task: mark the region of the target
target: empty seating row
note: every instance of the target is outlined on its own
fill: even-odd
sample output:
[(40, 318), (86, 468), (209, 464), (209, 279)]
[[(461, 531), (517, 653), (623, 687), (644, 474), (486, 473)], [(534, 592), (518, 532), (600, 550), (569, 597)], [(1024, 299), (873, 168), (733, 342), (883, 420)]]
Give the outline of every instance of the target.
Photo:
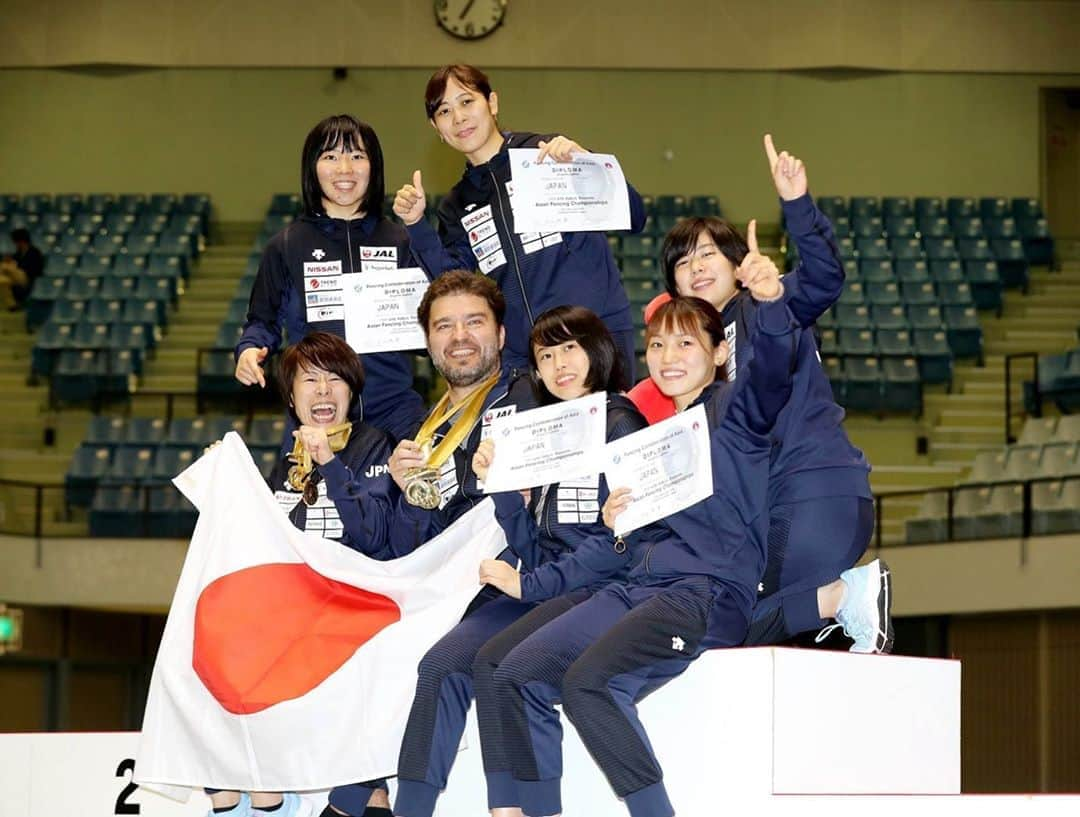
[(85, 320), (73, 324), (47, 323), (37, 335), (31, 354), (31, 373), (36, 376), (49, 377), (53, 374), (58, 358), (66, 351), (126, 351), (130, 353), (134, 374), (141, 376), (144, 361), (159, 339), (157, 326), (150, 327), (144, 322), (126, 322), (122, 320), (106, 322)]
[(922, 379), (919, 368), (919, 362), (913, 357), (879, 357), (864, 355), (842, 357), (829, 356), (822, 359), (830, 380), (836, 401), (849, 410), (876, 413), (899, 412), (922, 415)]
[(968, 217), (999, 218), (1011, 216), (1017, 218), (1038, 218), (1044, 215), (1040, 202), (1036, 198), (1022, 197), (1009, 199), (1002, 197), (951, 197), (947, 198), (935, 197), (855, 196), (849, 200), (838, 196), (823, 196), (816, 199), (819, 207), (831, 218), (845, 216), (854, 217), (861, 215), (883, 217)]
[[(938, 346), (942, 338), (954, 357), (981, 360), (983, 356), (983, 333), (974, 306), (954, 306), (916, 305), (900, 306), (849, 304), (839, 303), (823, 315), (817, 324), (822, 333), (844, 330), (859, 332), (886, 331), (912, 331), (911, 341), (928, 349)], [(843, 337), (858, 341), (858, 346), (864, 346), (868, 336), (846, 333)], [(838, 351), (844, 354), (848, 351), (839, 334), (829, 337), (836, 341)]]
[(204, 193), (188, 193), (184, 194), (164, 193), (143, 194), (139, 193), (93, 193), (87, 194), (73, 193), (55, 194), (34, 193), (30, 194), (0, 194), (0, 214), (14, 214), (41, 215), (51, 213), (74, 215), (84, 213), (104, 215), (115, 212), (138, 215), (144, 212), (169, 215), (175, 212), (184, 213), (210, 214), (210, 196)]

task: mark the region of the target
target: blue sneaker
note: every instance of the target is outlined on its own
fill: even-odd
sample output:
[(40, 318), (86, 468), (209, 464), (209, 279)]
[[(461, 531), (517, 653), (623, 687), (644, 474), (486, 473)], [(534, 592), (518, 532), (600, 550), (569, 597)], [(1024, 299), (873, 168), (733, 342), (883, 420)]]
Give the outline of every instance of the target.
[(295, 793), (288, 792), (283, 794), (283, 802), (280, 808), (273, 811), (267, 812), (257, 808), (252, 808), (251, 817), (311, 817), (313, 813), (313, 808), (310, 803)]
[(815, 640), (819, 643), (838, 627), (842, 627), (845, 635), (855, 640), (850, 652), (887, 654), (891, 652), (894, 642), (894, 632), (891, 620), (891, 572), (884, 560), (877, 559), (865, 565), (845, 570), (840, 577), (845, 585), (844, 600), (836, 616), (837, 623), (824, 628)]
[(208, 813), (206, 817), (252, 817), (250, 796), (245, 792), (241, 792), (239, 803), (230, 810), (223, 812), (214, 812), (212, 808)]

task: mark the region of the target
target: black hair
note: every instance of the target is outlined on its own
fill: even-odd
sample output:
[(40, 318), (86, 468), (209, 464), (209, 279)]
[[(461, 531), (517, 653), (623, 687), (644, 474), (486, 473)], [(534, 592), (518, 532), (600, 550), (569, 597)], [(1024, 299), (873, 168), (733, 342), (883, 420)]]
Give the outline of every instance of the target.
[(25, 228), (20, 227), (12, 230), (10, 234), (11, 241), (18, 243), (20, 242), (31, 243), (30, 232)]
[(661, 261), (667, 292), (674, 297), (678, 295), (675, 279), (675, 265), (680, 259), (694, 251), (702, 231), (708, 232), (719, 250), (734, 266), (739, 267), (749, 250), (745, 239), (731, 223), (715, 216), (703, 217), (689, 217), (677, 223), (665, 236), (661, 252)]
[(590, 393), (600, 391), (615, 393), (624, 391), (627, 385), (623, 364), (610, 330), (594, 312), (582, 306), (559, 306), (546, 311), (538, 317), (530, 333), (529, 346), (530, 360), (542, 402), (547, 403), (558, 401), (548, 391), (537, 373), (536, 349), (574, 341), (584, 350), (589, 361), (589, 370), (584, 384)]
[(316, 368), (336, 374), (348, 385), (351, 393), (349, 412), (351, 417), (357, 416), (360, 403), (360, 396), (365, 380), (365, 372), (358, 354), (339, 336), (325, 332), (312, 332), (296, 343), (288, 346), (281, 355), (278, 380), (279, 388), (291, 415), (298, 421), (293, 405), (292, 392), (294, 379), (300, 370)]
[(433, 303), (440, 297), (454, 295), (472, 295), (484, 299), (491, 310), (497, 327), (503, 327), (506, 308), (505, 298), (493, 280), (482, 274), (466, 270), (451, 270), (438, 277), (431, 283), (423, 296), (417, 311), (417, 319), (423, 330), (426, 338), (429, 332), (429, 320)]
[(433, 119), (436, 111), (443, 100), (447, 84), (450, 78), (469, 90), (480, 93), (485, 99), (490, 99), (492, 89), (489, 79), (485, 73), (474, 66), (465, 64), (453, 64), (441, 67), (430, 77), (425, 90), (425, 110), (428, 120)]
[[(646, 350), (652, 336), (665, 332), (681, 332), (694, 335), (702, 341), (708, 340), (715, 349), (725, 340), (724, 324), (721, 315), (713, 305), (700, 297), (676, 296), (669, 301), (659, 306), (652, 315), (646, 327)], [(725, 366), (716, 366), (715, 380), (722, 381), (726, 379)]]
[(322, 189), (318, 179), (316, 164), (324, 152), (340, 147), (347, 151), (363, 148), (371, 165), (367, 190), (356, 211), (382, 218), (385, 189), (383, 155), (377, 135), (370, 125), (348, 114), (340, 114), (323, 119), (308, 133), (303, 147), (301, 161), (301, 190), (304, 214), (311, 216), (322, 214), (324, 210)]

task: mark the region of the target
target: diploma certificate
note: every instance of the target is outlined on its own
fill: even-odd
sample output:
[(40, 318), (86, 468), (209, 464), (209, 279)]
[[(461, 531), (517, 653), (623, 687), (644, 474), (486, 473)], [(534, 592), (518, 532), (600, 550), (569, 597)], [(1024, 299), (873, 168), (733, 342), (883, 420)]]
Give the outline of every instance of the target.
[(539, 150), (535, 148), (509, 150), (513, 187), (512, 205), (516, 233), (527, 233), (624, 230), (630, 229), (630, 208), (626, 180), (617, 159), (610, 154), (574, 153), (572, 161), (563, 163), (548, 159), (539, 165), (535, 160)]
[(482, 486), (485, 493), (525, 489), (577, 478), (599, 472), (602, 463), (606, 434), (606, 392), (600, 392), (583, 397), (497, 418), (492, 421), (490, 438), (495, 446), (494, 459)]
[(606, 446), (606, 477), (609, 490), (630, 487), (633, 500), (615, 520), (615, 535), (622, 535), (695, 504), (713, 493), (713, 478), (708, 424), (703, 405), (692, 409), (612, 442)]
[(358, 353), (367, 353), (419, 349), (426, 348), (426, 339), (417, 319), (417, 308), (429, 284), (426, 274), (418, 267), (342, 274), (345, 329), (345, 337), (350, 346)]

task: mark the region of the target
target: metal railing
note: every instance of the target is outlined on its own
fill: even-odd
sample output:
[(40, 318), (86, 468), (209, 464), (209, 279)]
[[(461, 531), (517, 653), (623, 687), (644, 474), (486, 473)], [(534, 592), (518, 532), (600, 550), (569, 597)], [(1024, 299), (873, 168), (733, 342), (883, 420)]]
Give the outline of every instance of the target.
[(1035, 352), (1025, 352), (1005, 355), (1005, 397), (1004, 418), (1005, 440), (1008, 445), (1017, 441), (1017, 437), (1013, 432), (1014, 409), (1012, 396), (1013, 388), (1013, 376), (1014, 364), (1021, 360), (1030, 360), (1032, 364), (1032, 410), (1029, 416), (1027, 407), (1021, 399), (1020, 412), (1016, 412), (1015, 416), (1024, 418), (1028, 416), (1042, 417), (1042, 398), (1040, 390), (1039, 373), (1039, 354)]

